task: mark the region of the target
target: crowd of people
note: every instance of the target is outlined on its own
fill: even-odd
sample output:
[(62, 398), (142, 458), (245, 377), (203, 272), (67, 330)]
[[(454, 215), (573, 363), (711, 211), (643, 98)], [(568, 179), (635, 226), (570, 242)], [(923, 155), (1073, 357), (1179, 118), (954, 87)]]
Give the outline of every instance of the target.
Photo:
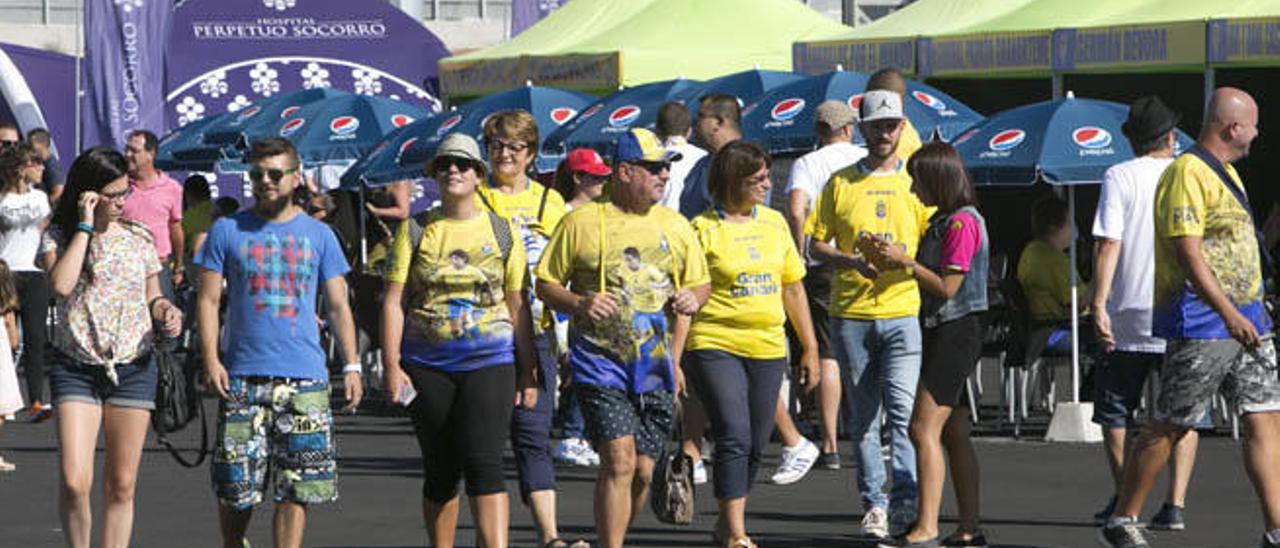
[[(145, 130), (132, 133), (123, 152), (100, 146), (79, 154), (62, 180), (46, 133), (0, 124), (0, 304), (9, 352), (0, 352), (0, 415), (38, 422), (56, 415), (60, 453), (60, 513), (68, 546), (90, 546), (95, 443), (106, 434), (101, 545), (129, 545), (137, 473), (156, 392), (154, 353), (191, 328), (208, 390), (220, 400), (210, 475), (224, 546), (241, 548), (253, 510), (270, 496), (276, 546), (301, 546), (309, 507), (339, 497), (331, 380), (351, 411), (374, 389), (409, 416), (422, 456), (422, 515), (432, 546), (455, 545), (463, 485), (481, 546), (506, 547), (511, 512), (502, 464), (508, 445), (514, 456), (521, 502), (529, 509), (542, 547), (621, 547), (672, 447), (690, 455), (695, 483), (710, 481), (718, 506), (714, 543), (731, 548), (752, 548), (746, 506), (767, 446), (777, 432), (783, 457), (769, 480), (782, 485), (798, 482), (813, 467), (840, 470), (839, 431), (850, 437), (864, 533), (891, 547), (985, 547), (978, 457), (971, 441), (967, 382), (981, 358), (994, 246), (960, 155), (946, 142), (923, 142), (904, 114), (905, 81), (886, 69), (872, 76), (857, 111), (843, 101), (818, 105), (814, 130), (822, 146), (794, 162), (784, 189), (784, 211), (770, 209), (772, 157), (742, 137), (737, 98), (715, 94), (700, 98), (696, 118), (679, 102), (660, 108), (656, 132), (636, 128), (620, 134), (607, 159), (592, 149), (571, 150), (547, 186), (531, 175), (540, 135), (532, 115), (516, 109), (488, 117), (481, 142), (458, 132), (445, 137), (423, 171), (439, 186), (439, 205), (411, 216), (406, 185), (394, 186), (365, 208), (386, 231), (377, 266), (354, 271), (330, 220), (340, 208), (331, 197), (312, 192), (294, 145), (282, 137), (254, 142), (246, 153), (254, 203), (247, 210), (211, 197), (208, 183), (196, 175), (181, 184), (154, 167), (157, 139)], [(1086, 312), (1094, 328), (1079, 344), (1095, 357), (1093, 398), (1115, 491), (1095, 518), (1105, 547), (1149, 547), (1138, 513), (1158, 474), (1171, 461), (1170, 491), (1149, 527), (1181, 530), (1197, 437), (1220, 388), (1244, 419), (1245, 464), (1265, 513), (1264, 547), (1280, 546), (1280, 384), (1264, 293), (1264, 258), (1242, 182), (1232, 167), (1257, 135), (1257, 104), (1243, 91), (1223, 87), (1214, 94), (1196, 147), (1175, 155), (1176, 114), (1154, 96), (1135, 101), (1124, 129), (1137, 157), (1108, 170), (1092, 232), (1096, 239), (1094, 283), (1074, 288), (1065, 249), (1076, 236), (1064, 202), (1050, 196), (1032, 205), (1032, 237), (1015, 272), (1030, 316), (1030, 352), (1070, 351), (1069, 320)], [(598, 467), (594, 495), (595, 539), (565, 539), (557, 519), (556, 461)], [(357, 325), (377, 335), (383, 386), (366, 387)], [(938, 520), (948, 466), (959, 513), (956, 529), (944, 535)], [(818, 426), (812, 441), (801, 433), (790, 401), (810, 392)], [(1138, 428), (1138, 407), (1148, 375), (1159, 372), (1150, 421)], [(336, 340), (337, 356), (325, 355), (322, 332)], [(48, 346), (45, 329), (51, 301), (56, 318)], [(15, 353), (26, 376), (25, 400), (16, 374)], [(1088, 296), (1073, 310), (1072, 289)]]

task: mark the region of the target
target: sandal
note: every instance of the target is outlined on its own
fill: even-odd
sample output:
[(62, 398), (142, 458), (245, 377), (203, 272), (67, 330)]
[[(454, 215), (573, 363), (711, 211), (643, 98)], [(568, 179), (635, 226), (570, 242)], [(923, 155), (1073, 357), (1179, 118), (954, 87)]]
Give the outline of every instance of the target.
[(564, 539), (558, 538), (554, 538), (549, 541), (543, 545), (543, 548), (569, 548), (569, 544)]
[(727, 544), (725, 548), (758, 548), (756, 544), (748, 537), (738, 537)]

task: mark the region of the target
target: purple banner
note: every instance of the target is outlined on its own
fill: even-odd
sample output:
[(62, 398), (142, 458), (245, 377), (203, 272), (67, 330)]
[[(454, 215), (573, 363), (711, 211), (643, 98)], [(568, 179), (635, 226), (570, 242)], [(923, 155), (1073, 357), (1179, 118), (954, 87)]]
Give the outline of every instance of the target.
[(172, 127), (229, 111), (236, 111), (259, 99), (295, 90), (328, 87), (408, 101), (438, 112), (441, 103), (435, 96), (436, 61), (450, 54), (441, 41), (417, 21), (385, 2), (340, 0), (190, 0), (177, 10), (169, 44), (165, 106)]
[(514, 37), (535, 24), (555, 10), (567, 3), (570, 0), (512, 0), (512, 9), (510, 37)]
[(164, 53), (173, 13), (171, 0), (85, 0), (85, 38), (86, 52), (84, 70), (86, 89), (82, 142), (87, 147), (101, 144), (122, 148), (127, 134), (134, 129), (148, 129), (162, 136), (166, 131), (164, 112)]
[(14, 73), (9, 75), (4, 62), (0, 59), (0, 118), (16, 122), (24, 134), (38, 126), (48, 129), (52, 138), (55, 154), (62, 164), (65, 173), (76, 153), (75, 134), (75, 58), (68, 55), (7, 44), (0, 44), (0, 54), (11, 62)]

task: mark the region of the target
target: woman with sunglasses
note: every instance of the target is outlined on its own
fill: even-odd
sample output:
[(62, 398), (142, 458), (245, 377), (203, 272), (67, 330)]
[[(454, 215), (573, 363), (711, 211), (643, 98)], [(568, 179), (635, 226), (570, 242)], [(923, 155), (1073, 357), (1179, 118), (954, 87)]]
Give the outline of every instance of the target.
[[(562, 196), (529, 177), (540, 141), (536, 121), (528, 111), (511, 110), (496, 113), (489, 117), (483, 128), (491, 174), (486, 184), (482, 184), (477, 193), (484, 207), (512, 222), (525, 246), (528, 269), (530, 273), (540, 259), (553, 231), (567, 211)], [(556, 514), (555, 470), (550, 449), (550, 439), (558, 365), (554, 316), (530, 290), (529, 295), (537, 361), (536, 372), (540, 394), (538, 406), (530, 409), (516, 409), (511, 426), (511, 441), (515, 457), (522, 499), (529, 507), (538, 529), (540, 545), (562, 548), (568, 544), (559, 538)]]
[(711, 161), (709, 187), (715, 206), (692, 220), (693, 227), (706, 256), (712, 279), (710, 299), (693, 319), (682, 364), (690, 383), (698, 393), (710, 419), (715, 446), (713, 470), (714, 490), (720, 510), (715, 532), (717, 542), (731, 548), (750, 548), (755, 546), (745, 531), (745, 509), (748, 492), (774, 427), (774, 413), (783, 376), (787, 368), (787, 341), (783, 325), (788, 318), (796, 328), (804, 350), (801, 358), (803, 385), (809, 391), (819, 382), (818, 350), (802, 281), (806, 271), (782, 214), (765, 206), (771, 191), (769, 176), (771, 159), (758, 145), (735, 140), (716, 152)]
[(919, 314), (922, 330), (922, 361), (919, 385), (910, 424), (910, 437), (916, 449), (919, 494), (917, 522), (910, 531), (881, 546), (939, 546), (938, 521), (945, 475), (943, 449), (947, 452), (959, 513), (958, 530), (940, 542), (941, 546), (987, 547), (979, 522), (979, 474), (977, 458), (969, 437), (971, 421), (964, 396), (967, 378), (973, 373), (981, 353), (981, 315), (987, 308), (988, 240), (984, 217), (976, 210), (976, 193), (957, 152), (946, 143), (929, 143), (913, 154), (907, 165), (913, 191), (926, 206), (937, 207), (914, 258), (905, 255), (898, 246), (878, 239), (868, 253), (881, 271), (907, 269), (919, 283), (922, 302)]
[(151, 362), (154, 324), (167, 336), (176, 336), (183, 322), (180, 310), (161, 295), (159, 278), (161, 267), (149, 230), (141, 224), (120, 218), (130, 188), (125, 158), (113, 149), (98, 146), (80, 155), (72, 165), (50, 229), (50, 238), (56, 245), (57, 258), (49, 275), (60, 319), (55, 328), (50, 378), (57, 416), (61, 464), (60, 514), (66, 542), (73, 547), (89, 547), (92, 518), (90, 506), (96, 442), (100, 428), (105, 432), (106, 454), (103, 493), (105, 509), (100, 545), (106, 547), (128, 547), (132, 528), (137, 472), (156, 396), (157, 373)]
[(536, 406), (539, 394), (533, 387), (534, 354), (531, 323), (525, 294), (527, 282), (525, 251), (509, 222), (480, 207), (475, 192), (486, 174), (477, 143), (470, 137), (456, 132), (445, 138), (426, 171), (440, 186), (442, 205), (401, 224), (394, 239), (383, 308), (382, 342), (386, 389), (399, 403), (408, 405), (424, 461), (423, 513), (433, 547), (453, 547), (458, 517), (457, 483), (464, 476), (480, 545), (501, 548), (508, 545), (509, 508), (503, 471), (503, 452), (511, 419), (514, 388), (516, 404), (526, 409)]
[(20, 303), (18, 315), (23, 328), (23, 360), (26, 373), (27, 397), (31, 403), (26, 413), (26, 419), (38, 421), (49, 418), (53, 413), (45, 396), (45, 359), (46, 325), (49, 297), (48, 277), (44, 269), (51, 265), (51, 258), (44, 252), (42, 241), (51, 211), (47, 195), (38, 186), (45, 168), (30, 144), (21, 143), (0, 150), (0, 258), (10, 266)]

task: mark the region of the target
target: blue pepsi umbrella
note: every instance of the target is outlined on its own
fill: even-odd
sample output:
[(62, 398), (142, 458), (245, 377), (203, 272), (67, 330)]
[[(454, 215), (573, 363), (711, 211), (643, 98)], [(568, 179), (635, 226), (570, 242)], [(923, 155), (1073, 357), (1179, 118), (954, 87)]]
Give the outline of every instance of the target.
[[(1012, 109), (996, 114), (964, 131), (953, 143), (977, 185), (1030, 185), (1042, 178), (1050, 184), (1077, 184), (1100, 183), (1106, 170), (1113, 165), (1133, 158), (1132, 148), (1120, 128), (1128, 116), (1129, 107), (1119, 103), (1068, 96), (1064, 99), (1042, 102)], [(1177, 145), (1180, 150), (1188, 149), (1194, 141), (1178, 129)]]
[[(746, 139), (765, 145), (769, 152), (776, 154), (806, 152), (817, 148), (818, 141), (813, 129), (815, 109), (818, 105), (827, 100), (845, 101), (856, 110), (860, 104), (869, 76), (861, 72), (835, 71), (781, 86), (762, 96), (744, 109), (743, 130)], [(926, 139), (935, 132), (946, 141), (982, 119), (981, 115), (939, 90), (915, 81), (907, 81), (907, 96), (904, 106), (905, 114), (922, 138)], [(855, 135), (855, 139), (861, 140), (860, 135)]]
[(202, 160), (187, 161), (181, 160), (174, 156), (175, 150), (192, 149), (206, 147), (204, 140), (205, 134), (204, 130), (211, 125), (220, 122), (223, 117), (234, 116), (233, 112), (194, 121), (171, 132), (160, 140), (154, 164), (161, 169), (175, 171), (210, 171), (216, 163), (212, 160)]
[(331, 98), (352, 95), (348, 92), (330, 88), (315, 88), (264, 98), (237, 111), (220, 115), (202, 129), (202, 137), (199, 143), (174, 147), (172, 154), (176, 160), (186, 162), (214, 162), (239, 156), (236, 147), (244, 145), (243, 139), (246, 130), (253, 125), (286, 118), (296, 114), (303, 105)]
[(688, 106), (691, 114), (695, 119), (698, 108), (697, 99), (714, 94), (727, 94), (738, 98), (740, 106), (752, 103), (762, 95), (778, 87), (800, 81), (807, 77), (789, 72), (753, 69), (724, 76), (707, 81)]
[(582, 147), (592, 148), (606, 157), (612, 156), (614, 144), (619, 135), (633, 128), (652, 128), (655, 123), (659, 106), (670, 101), (689, 102), (698, 95), (703, 87), (701, 82), (683, 79), (679, 79), (642, 85), (622, 90), (597, 101), (546, 139), (543, 144), (542, 153), (551, 156), (562, 156), (572, 149)]
[[(594, 97), (588, 95), (551, 88), (528, 85), (472, 101), (441, 117), (434, 125), (424, 125), (417, 141), (403, 152), (400, 165), (420, 170), (422, 165), (434, 155), (436, 148), (444, 137), (450, 133), (459, 132), (472, 136), (478, 140), (482, 139), (484, 122), (495, 112), (518, 109), (532, 113), (538, 128), (541, 144), (590, 104)], [(564, 154), (544, 150), (540, 145), (535, 162), (538, 172), (552, 172)]]
[(246, 144), (266, 138), (283, 137), (290, 139), (304, 162), (318, 163), (353, 162), (380, 143), (388, 133), (431, 115), (427, 110), (419, 106), (383, 97), (346, 94), (301, 106), (296, 112), (284, 118), (262, 119), (247, 126), (244, 131)]
[(425, 132), (433, 133), (440, 123), (443, 116), (438, 115), (433, 117), (417, 121), (393, 131), (348, 169), (341, 177), (341, 188), (355, 188), (361, 185), (376, 187), (407, 179), (413, 179), (421, 176), (422, 165), (412, 166), (400, 164), (406, 150), (420, 140)]

